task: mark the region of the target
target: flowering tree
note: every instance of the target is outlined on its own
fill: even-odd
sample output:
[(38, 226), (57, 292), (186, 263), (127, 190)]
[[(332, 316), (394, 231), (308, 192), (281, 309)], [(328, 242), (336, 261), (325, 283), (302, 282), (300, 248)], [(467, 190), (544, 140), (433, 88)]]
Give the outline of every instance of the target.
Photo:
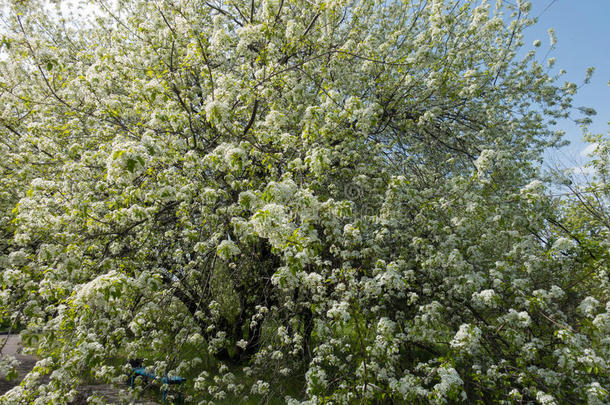
[[(27, 326), (22, 335), (41, 359), (22, 384), (2, 397), (5, 402), (62, 403), (73, 397), (82, 378), (121, 383), (130, 369), (126, 361), (137, 358), (157, 374), (189, 376), (185, 390), (191, 403), (280, 399), (292, 403), (418, 403), (536, 401), (547, 404), (607, 401), (610, 317), (606, 260), (595, 267), (556, 223), (558, 208), (536, 176), (541, 151), (561, 141), (548, 124), (569, 114), (576, 85), (562, 84), (530, 53), (518, 60), (529, 5), (455, 1), (395, 1), (178, 0), (170, 2), (99, 3), (96, 18), (83, 21), (55, 15), (35, 1), (7, 5), (0, 78), (3, 186), (3, 238), (2, 316)], [(594, 292), (579, 281), (585, 274), (600, 281)]]

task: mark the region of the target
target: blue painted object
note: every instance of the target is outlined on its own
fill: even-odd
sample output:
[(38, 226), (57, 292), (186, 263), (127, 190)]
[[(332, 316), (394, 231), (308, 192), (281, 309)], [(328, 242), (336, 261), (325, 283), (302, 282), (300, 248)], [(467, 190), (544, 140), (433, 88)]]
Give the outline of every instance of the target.
[[(145, 382), (148, 382), (149, 379), (154, 380), (156, 379), (161, 381), (163, 384), (176, 385), (183, 384), (186, 380), (186, 378), (180, 377), (172, 377), (164, 376), (160, 378), (156, 377), (153, 373), (147, 372), (145, 367), (134, 367), (130, 376), (130, 387), (134, 387), (136, 377), (140, 376), (144, 378)], [(162, 398), (165, 402), (167, 395), (167, 390), (163, 389)], [(178, 396), (178, 400), (181, 404), (182, 398), (181, 394), (179, 391)]]

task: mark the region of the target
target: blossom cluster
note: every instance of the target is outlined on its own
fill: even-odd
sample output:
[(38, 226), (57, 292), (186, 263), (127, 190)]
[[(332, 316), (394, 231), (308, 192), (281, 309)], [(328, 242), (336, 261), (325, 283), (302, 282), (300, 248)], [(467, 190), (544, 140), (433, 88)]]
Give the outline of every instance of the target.
[[(22, 340), (40, 360), (19, 386), (0, 397), (0, 403), (65, 403), (75, 398), (80, 384), (92, 380), (120, 386), (136, 359), (154, 375), (188, 376), (182, 390), (187, 403), (284, 401), (291, 404), (343, 403), (604, 403), (610, 401), (610, 310), (608, 192), (566, 201), (553, 197), (536, 164), (545, 148), (561, 143), (551, 123), (570, 114), (574, 86), (549, 73), (533, 52), (519, 57), (524, 28), (534, 23), (527, 2), (463, 2), (455, 0), (419, 1), (177, 0), (172, 2), (101, 2), (100, 15), (85, 24), (65, 16), (54, 16), (42, 2), (12, 2), (7, 6), (0, 65), (0, 323), (22, 327)], [(600, 190), (607, 190), (610, 142), (598, 138), (595, 164)], [(121, 387), (124, 402), (144, 396), (150, 387)], [(10, 372), (14, 360), (2, 358), (0, 374)]]

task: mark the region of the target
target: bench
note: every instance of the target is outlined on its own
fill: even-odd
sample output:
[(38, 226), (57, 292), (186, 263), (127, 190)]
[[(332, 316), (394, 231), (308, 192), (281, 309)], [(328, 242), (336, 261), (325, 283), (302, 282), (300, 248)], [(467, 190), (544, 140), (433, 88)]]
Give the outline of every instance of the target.
[[(158, 377), (154, 374), (150, 372), (147, 372), (145, 367), (132, 365), (132, 371), (130, 375), (130, 387), (134, 387), (136, 377), (143, 377), (146, 383), (150, 380), (155, 381), (155, 380), (159, 381), (163, 384), (172, 385), (179, 385), (185, 382), (187, 378), (179, 377), (174, 377), (166, 376)], [(165, 401), (167, 398), (167, 389), (163, 389), (162, 398)], [(182, 397), (181, 392), (178, 392), (178, 402), (182, 404)]]

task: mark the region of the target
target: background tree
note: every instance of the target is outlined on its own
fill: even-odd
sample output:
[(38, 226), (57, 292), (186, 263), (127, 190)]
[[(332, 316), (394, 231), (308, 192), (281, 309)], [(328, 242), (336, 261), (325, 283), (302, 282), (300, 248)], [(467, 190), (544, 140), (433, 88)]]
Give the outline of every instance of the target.
[(545, 194), (535, 166), (542, 150), (561, 141), (548, 124), (567, 115), (576, 86), (549, 75), (532, 54), (516, 59), (529, 7), (457, 1), (377, 2), (225, 1), (200, 1), (99, 3), (100, 17), (79, 25), (76, 20), (49, 17), (49, 10), (37, 2), (9, 4), (3, 48), (8, 56), (1, 64), (2, 135), (8, 135), (3, 154), (16, 191), (2, 196), (7, 211), (14, 206), (15, 217), (4, 228), (14, 232), (2, 277), (2, 305), (7, 315), (28, 326), (23, 335), (42, 359), (22, 385), (3, 396), (5, 401), (60, 403), (73, 396), (83, 375), (115, 383), (125, 377), (127, 359), (140, 358), (157, 373), (189, 375), (189, 402), (219, 401), (227, 398), (346, 403), (404, 401), (411, 403), (530, 401), (568, 403), (604, 401), (608, 384), (607, 346), (603, 337), (608, 328), (607, 283), (593, 294), (571, 283), (575, 270), (583, 274), (581, 252), (546, 239), (558, 208)]

